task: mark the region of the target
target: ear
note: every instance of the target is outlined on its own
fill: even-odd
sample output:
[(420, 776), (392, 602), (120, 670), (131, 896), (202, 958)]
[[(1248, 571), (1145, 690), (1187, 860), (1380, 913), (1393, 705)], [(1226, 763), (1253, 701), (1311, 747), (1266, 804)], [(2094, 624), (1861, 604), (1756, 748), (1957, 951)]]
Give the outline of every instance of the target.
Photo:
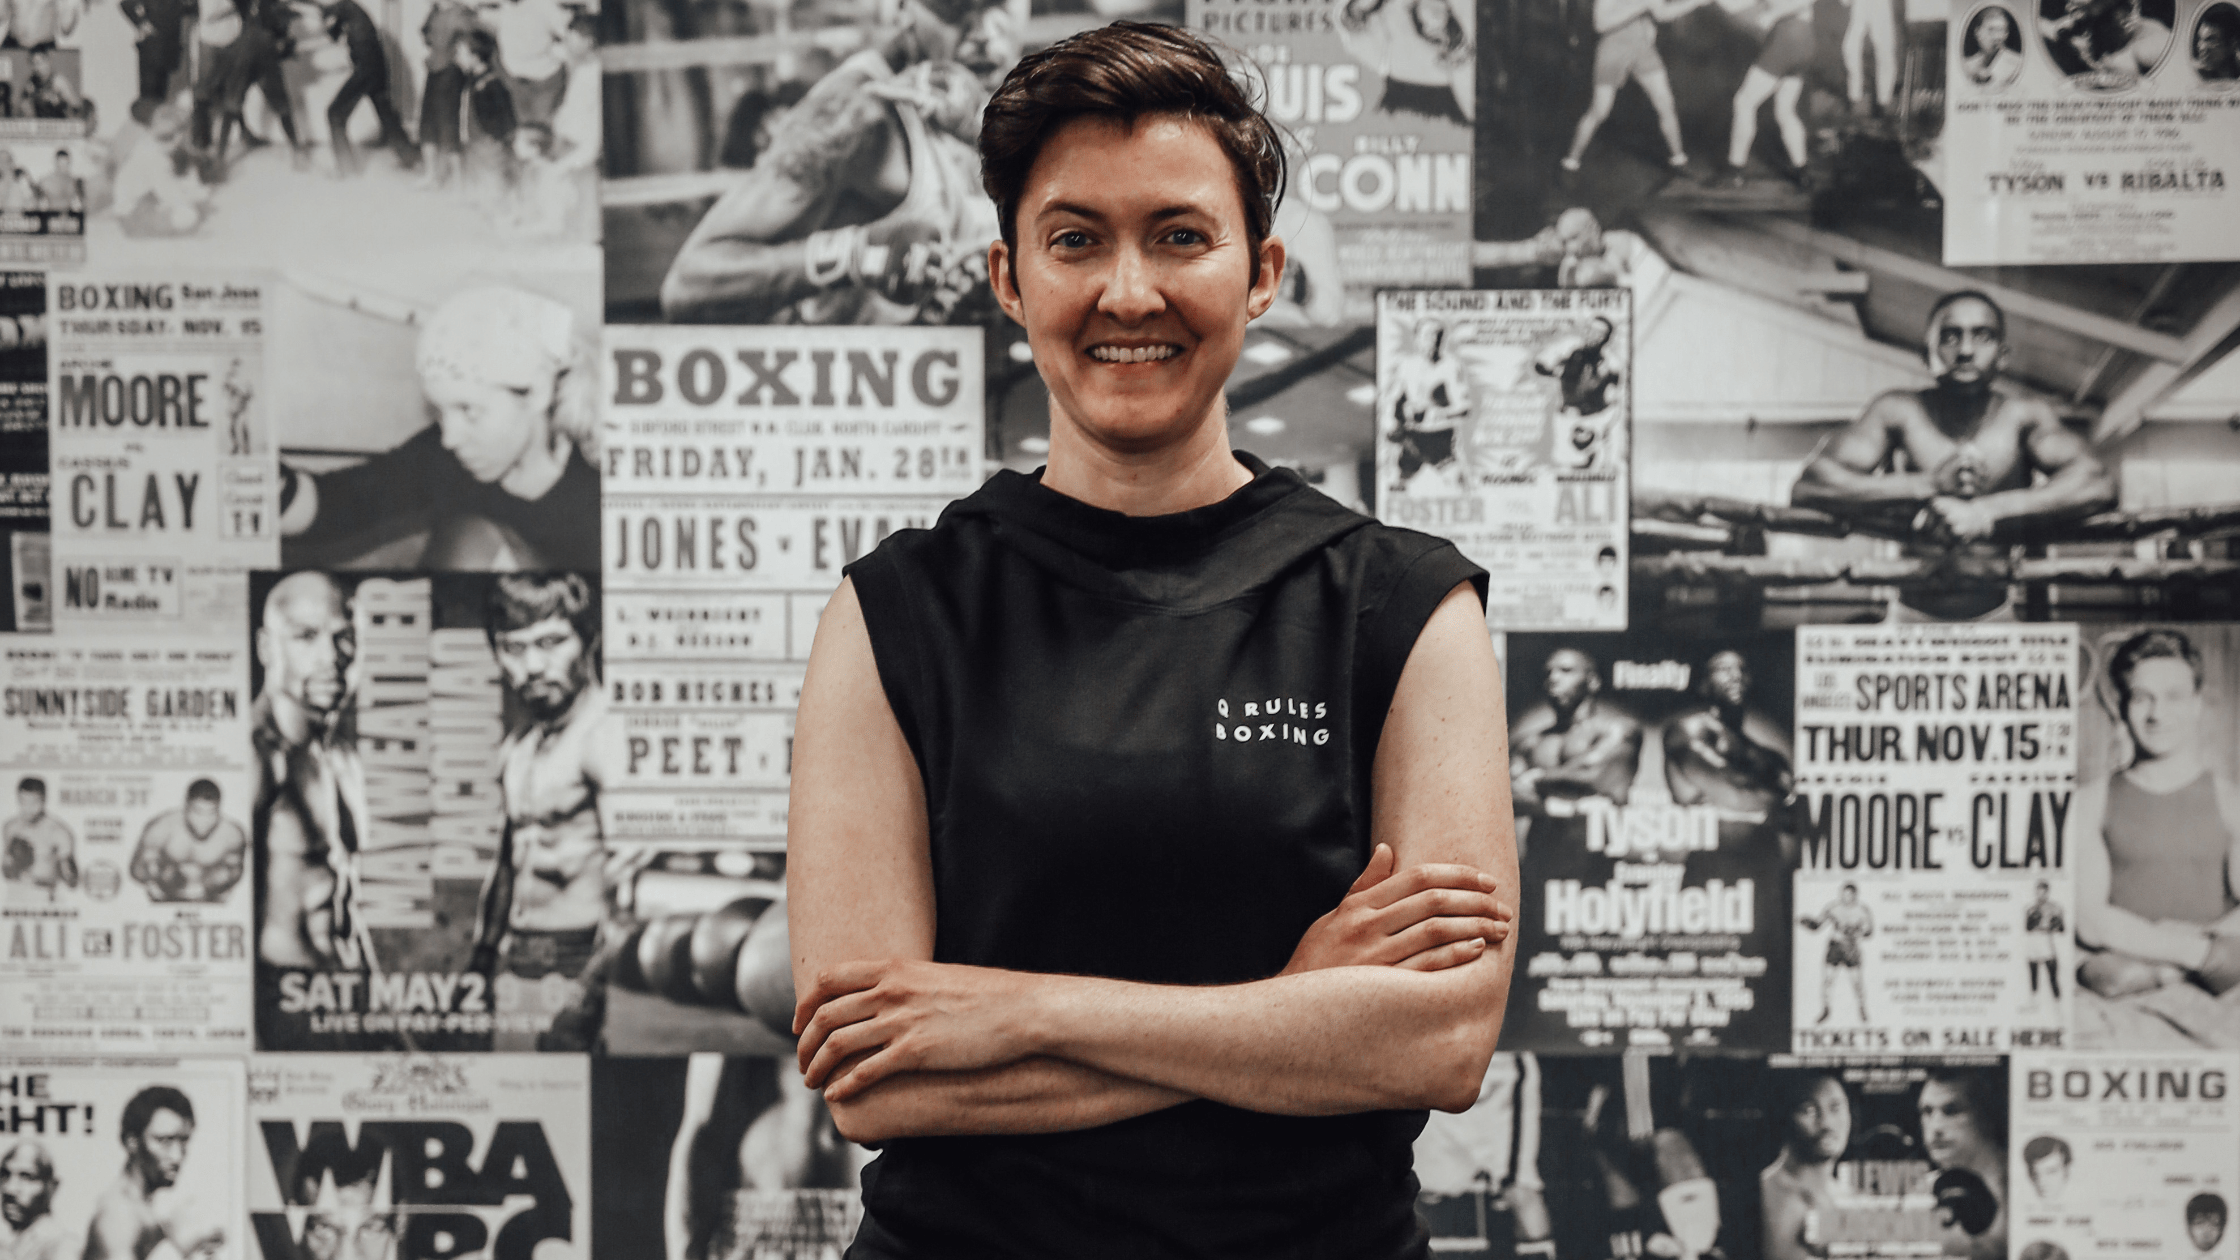
[(1286, 247), (1279, 236), (1271, 234), (1262, 241), (1258, 250), (1259, 273), (1248, 294), (1247, 307), (1248, 319), (1257, 319), (1270, 308), (1280, 288), (1287, 259)]
[(988, 245), (987, 268), (991, 289), (1004, 313), (1014, 322), (1024, 327), (1023, 304), (1017, 287), (1011, 248), (1000, 236)]

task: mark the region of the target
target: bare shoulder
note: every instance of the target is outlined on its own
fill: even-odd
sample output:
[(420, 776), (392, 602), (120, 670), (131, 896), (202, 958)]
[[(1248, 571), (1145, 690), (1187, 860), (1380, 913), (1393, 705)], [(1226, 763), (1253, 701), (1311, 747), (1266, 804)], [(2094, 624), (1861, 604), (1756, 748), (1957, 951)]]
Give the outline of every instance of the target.
[(1992, 386), (2000, 401), (2000, 414), (2003, 419), (2025, 428), (2044, 426), (2060, 427), (2061, 423), (2058, 415), (2046, 400), (2036, 395), (2017, 390), (2003, 383)]
[(1920, 391), (1908, 389), (1894, 389), (1884, 391), (1871, 401), (1861, 416), (1861, 423), (1894, 429), (1902, 429), (1913, 424), (1930, 422), (1930, 416), (1922, 400)]

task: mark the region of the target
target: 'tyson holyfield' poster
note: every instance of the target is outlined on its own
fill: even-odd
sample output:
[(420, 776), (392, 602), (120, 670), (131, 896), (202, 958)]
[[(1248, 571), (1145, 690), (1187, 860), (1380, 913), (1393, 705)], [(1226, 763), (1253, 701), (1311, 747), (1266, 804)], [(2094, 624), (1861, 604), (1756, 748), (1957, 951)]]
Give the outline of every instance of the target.
[(247, 1219), (257, 1260), (334, 1257), (338, 1260), (563, 1260), (590, 1254), (589, 1061), (581, 1056), (394, 1054), (262, 1054), (249, 1060), (250, 1115), (256, 1123), (247, 1158)]
[(2052, 1054), (2031, 1052), (2012, 1057), (2013, 1138), (2010, 1144), (2014, 1198), (2013, 1255), (2019, 1260), (2060, 1260), (2112, 1253), (2164, 1260), (2230, 1260), (2240, 1253), (2240, 1236), (2231, 1229), (2236, 1192), (2240, 1192), (2240, 1105), (2231, 1092), (2240, 1075), (2240, 1055), (2201, 1052)]
[(1243, 70), (1263, 89), (1266, 114), (1286, 133), (1292, 175), (1274, 226), (1288, 248), (1286, 283), (1312, 323), (1365, 322), (1373, 318), (1373, 294), (1384, 287), (1464, 286), (1470, 282), (1473, 137), (1477, 67), (1475, 6), (1443, 0), (1316, 0), (1274, 7), (1242, 0), (1188, 0), (1188, 27), (1243, 53)]
[(1796, 877), (1795, 1048), (1852, 1053), (1993, 1052), (2063, 1045), (2070, 999), (2071, 825), (2076, 772), (2078, 645), (2073, 625), (1812, 626), (1798, 631), (1797, 785), (1807, 819)]
[(0, 1245), (12, 1260), (106, 1260), (127, 1257), (155, 1260), (245, 1260), (251, 1253), (243, 1231), (243, 1178), (248, 1119), (241, 1057), (135, 1057), (0, 1057)]
[(89, 643), (76, 636), (0, 635), (1, 780), (12, 796), (5, 828), (5, 985), (0, 987), (0, 1038), (13, 1048), (91, 1052), (243, 1052), (250, 1046), (250, 817), (254, 799), (249, 753), (250, 705), (246, 651), (239, 645), (205, 641)]
[(1507, 639), (1512, 776), (1522, 862), (1518, 964), (1504, 1036), (1504, 1048), (1558, 1052), (1618, 1048), (1779, 1049), (1789, 1041), (1788, 874), (1792, 860), (1790, 722), (1792, 645), (1785, 634), (1692, 640), (1663, 635), (1516, 635)]
[(243, 573), (278, 562), (278, 472), (263, 395), (264, 296), (256, 278), (158, 271), (115, 275), (57, 275), (51, 279), (48, 306), (52, 408), (50, 510), (53, 530), (57, 628), (65, 630), (106, 629), (153, 634), (227, 632), (239, 623)]
[(1626, 626), (1632, 383), (1630, 293), (1622, 288), (1543, 290), (1386, 292), (1378, 295), (1377, 506), (1383, 521), (1444, 535), (1491, 572), (1487, 620), (1501, 630), (1622, 629)]
[(2240, 253), (2240, 32), (2240, 5), (2231, 0), (1981, 0), (1954, 8), (1947, 29), (1944, 260), (1950, 265), (2163, 262), (2228, 259)]

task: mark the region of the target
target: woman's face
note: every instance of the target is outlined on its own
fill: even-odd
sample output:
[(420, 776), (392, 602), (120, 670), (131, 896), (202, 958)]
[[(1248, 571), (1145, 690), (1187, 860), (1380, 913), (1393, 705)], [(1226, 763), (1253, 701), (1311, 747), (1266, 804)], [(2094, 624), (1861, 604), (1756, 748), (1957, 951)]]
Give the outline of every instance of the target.
[(1234, 168), (1211, 133), (1174, 115), (1150, 115), (1130, 127), (1107, 117), (1075, 117), (1049, 136), (1029, 173), (1017, 210), (1016, 255), (1000, 240), (990, 247), (990, 279), (1005, 311), (1025, 328), (1035, 362), (1050, 391), (1054, 440), (1066, 424), (1097, 447), (1121, 453), (1163, 450), (1224, 419), (1222, 391), (1241, 351), (1247, 321), (1268, 309), (1281, 280), (1283, 250), (1278, 240), (1263, 241), (1257, 282)]
[(1939, 1169), (1970, 1166), (1981, 1162), (1989, 1155), (1989, 1147), (1978, 1115), (1965, 1090), (1951, 1083), (1933, 1080), (1924, 1083), (1918, 1101), (1923, 1144), (1932, 1163)]
[(1994, 8), (1985, 11), (1979, 20), (1977, 36), (1979, 49), (1986, 51), (2006, 44), (2011, 28), (2006, 12), (2000, 9)]
[(549, 439), (547, 414), (552, 400), (550, 384), (541, 389), (524, 389), (448, 375), (422, 379), (425, 396), (438, 411), (443, 445), (479, 483), (496, 483), (519, 464), (527, 452)]

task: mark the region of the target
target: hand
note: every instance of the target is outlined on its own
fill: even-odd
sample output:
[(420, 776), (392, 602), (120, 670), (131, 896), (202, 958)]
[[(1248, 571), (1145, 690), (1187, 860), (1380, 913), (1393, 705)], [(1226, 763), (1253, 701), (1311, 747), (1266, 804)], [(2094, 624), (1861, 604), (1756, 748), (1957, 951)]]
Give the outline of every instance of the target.
[(1997, 524), (1996, 516), (1972, 500), (1940, 495), (1923, 508), (1915, 523), (1917, 529), (1953, 542), (1965, 542), (1989, 537)]
[(792, 1026), (799, 1039), (796, 1053), (808, 1087), (823, 1090), (828, 1103), (842, 1102), (894, 1074), (923, 1071), (961, 1071), (999, 1067), (1033, 1055), (1038, 1049), (1021, 1018), (1027, 985), (1040, 979), (997, 969), (888, 958), (848, 962), (823, 971), (797, 1003)]
[(1467, 963), (1508, 936), (1515, 911), (1495, 900), (1495, 879), (1470, 866), (1458, 864), (1419, 865), (1395, 874), (1396, 858), (1390, 845), (1378, 844), (1368, 864), (1338, 906), (1311, 925), (1281, 973), (1286, 975), (1340, 966), (1392, 966), (1431, 972)]

